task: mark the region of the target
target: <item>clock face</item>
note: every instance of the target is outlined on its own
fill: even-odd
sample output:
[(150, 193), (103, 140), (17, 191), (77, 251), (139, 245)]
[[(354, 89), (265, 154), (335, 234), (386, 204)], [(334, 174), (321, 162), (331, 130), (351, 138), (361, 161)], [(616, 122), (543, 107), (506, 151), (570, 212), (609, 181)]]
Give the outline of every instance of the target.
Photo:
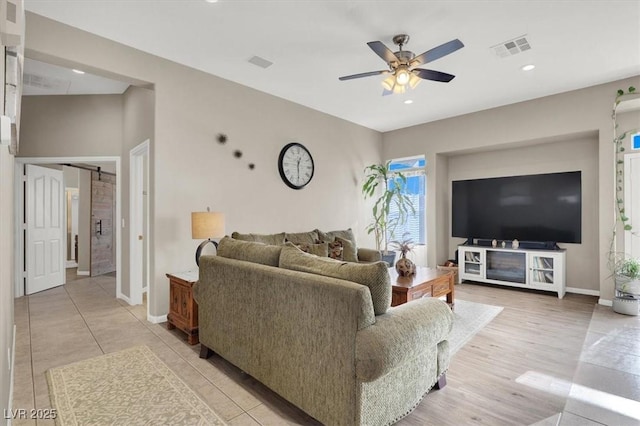
[(281, 150), (278, 162), (280, 175), (286, 185), (294, 189), (300, 189), (307, 185), (312, 179), (314, 172), (314, 163), (310, 153), (304, 146), (298, 143), (289, 143)]

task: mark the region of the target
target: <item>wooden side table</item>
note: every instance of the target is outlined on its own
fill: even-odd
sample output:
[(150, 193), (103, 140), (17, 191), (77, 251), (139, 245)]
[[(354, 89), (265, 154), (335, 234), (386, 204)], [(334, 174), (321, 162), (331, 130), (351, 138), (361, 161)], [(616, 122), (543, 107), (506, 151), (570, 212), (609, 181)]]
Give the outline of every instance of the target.
[(440, 270), (434, 268), (416, 267), (416, 274), (410, 277), (400, 277), (394, 267), (390, 267), (389, 271), (392, 287), (392, 306), (397, 306), (422, 297), (436, 297), (446, 296), (446, 301), (453, 310), (454, 303), (454, 285), (453, 272)]
[(177, 328), (183, 331), (187, 334), (187, 340), (189, 344), (194, 345), (199, 343), (198, 324), (198, 307), (193, 297), (192, 287), (198, 280), (198, 270), (178, 273), (170, 273), (166, 274), (170, 281), (170, 299), (169, 312), (167, 316), (167, 328), (170, 330)]

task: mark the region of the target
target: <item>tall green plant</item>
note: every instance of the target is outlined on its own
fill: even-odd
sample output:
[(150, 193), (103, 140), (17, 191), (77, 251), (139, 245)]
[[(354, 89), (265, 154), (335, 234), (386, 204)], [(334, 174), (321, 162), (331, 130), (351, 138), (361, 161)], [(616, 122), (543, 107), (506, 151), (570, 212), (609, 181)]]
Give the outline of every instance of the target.
[(627, 215), (625, 207), (624, 190), (624, 165), (625, 141), (627, 136), (637, 133), (640, 129), (635, 129), (619, 132), (619, 126), (617, 122), (617, 108), (621, 102), (638, 97), (640, 93), (636, 92), (636, 88), (632, 86), (626, 91), (621, 89), (617, 91), (612, 113), (613, 129), (613, 138), (615, 153), (614, 157), (615, 189), (615, 204), (616, 220), (613, 227), (609, 255), (609, 265), (614, 274), (621, 273), (628, 261), (627, 254), (616, 252), (616, 235), (619, 225), (624, 231), (628, 231), (634, 235), (638, 235), (632, 224), (630, 219)]
[[(415, 209), (411, 200), (403, 191), (407, 181), (406, 177), (400, 172), (393, 172), (389, 170), (390, 160), (383, 165), (378, 163), (365, 168), (365, 180), (362, 187), (362, 192), (365, 199), (379, 195), (374, 204), (372, 210), (373, 220), (366, 228), (368, 234), (374, 233), (377, 249), (381, 250), (384, 246), (384, 252), (388, 253), (388, 242), (395, 237), (396, 228), (404, 224), (409, 216), (415, 214)], [(398, 213), (398, 217), (390, 217), (392, 206), (395, 206)]]

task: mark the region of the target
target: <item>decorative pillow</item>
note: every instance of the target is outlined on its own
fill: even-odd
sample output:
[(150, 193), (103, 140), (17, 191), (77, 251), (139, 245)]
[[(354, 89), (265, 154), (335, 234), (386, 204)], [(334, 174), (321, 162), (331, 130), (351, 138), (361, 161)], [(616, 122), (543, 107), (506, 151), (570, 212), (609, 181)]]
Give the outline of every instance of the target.
[(319, 239), (318, 234), (315, 230), (310, 232), (296, 233), (285, 233), (285, 241), (291, 242), (295, 244), (302, 244), (304, 243), (309, 244), (316, 244)]
[(375, 314), (379, 315), (385, 313), (391, 305), (392, 288), (387, 265), (383, 262), (363, 264), (336, 261), (332, 259), (313, 256), (302, 252), (292, 244), (287, 243), (281, 250), (279, 266), (283, 268), (341, 279), (364, 285), (369, 287)]
[(218, 243), (217, 256), (261, 264), (265, 265), (278, 267), (280, 254), (283, 246), (269, 245), (263, 243), (247, 241), (225, 237)]
[(315, 230), (318, 234), (320, 240), (329, 242), (334, 240), (338, 237), (351, 241), (356, 246), (356, 241), (355, 237), (351, 228), (345, 230), (341, 230), (326, 232), (321, 231), (317, 229)]
[(257, 242), (269, 245), (283, 245), (285, 242), (285, 234), (284, 232), (276, 234), (255, 234), (251, 233), (247, 234), (241, 234), (237, 232), (233, 232), (231, 236), (232, 238), (237, 240)]
[(335, 238), (335, 242), (338, 242), (342, 244), (343, 250), (342, 254), (345, 261), (352, 262), (358, 262), (357, 248), (354, 241), (350, 240), (337, 236)]
[(344, 260), (343, 257), (343, 246), (342, 242), (338, 241), (333, 241), (331, 242), (326, 242), (324, 243), (328, 245), (328, 257), (338, 260)]
[(296, 245), (301, 251), (318, 256), (323, 257), (328, 257), (329, 253), (329, 243), (323, 242), (319, 242), (316, 244), (306, 244), (308, 243), (296, 244)]

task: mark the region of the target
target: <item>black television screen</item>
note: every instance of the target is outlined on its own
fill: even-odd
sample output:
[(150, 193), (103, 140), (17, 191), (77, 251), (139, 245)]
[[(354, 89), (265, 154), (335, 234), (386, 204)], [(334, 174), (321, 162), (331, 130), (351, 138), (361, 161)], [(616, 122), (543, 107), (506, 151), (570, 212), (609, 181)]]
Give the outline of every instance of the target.
[(452, 181), (452, 236), (467, 238), (552, 242), (581, 243), (581, 171), (481, 179)]

